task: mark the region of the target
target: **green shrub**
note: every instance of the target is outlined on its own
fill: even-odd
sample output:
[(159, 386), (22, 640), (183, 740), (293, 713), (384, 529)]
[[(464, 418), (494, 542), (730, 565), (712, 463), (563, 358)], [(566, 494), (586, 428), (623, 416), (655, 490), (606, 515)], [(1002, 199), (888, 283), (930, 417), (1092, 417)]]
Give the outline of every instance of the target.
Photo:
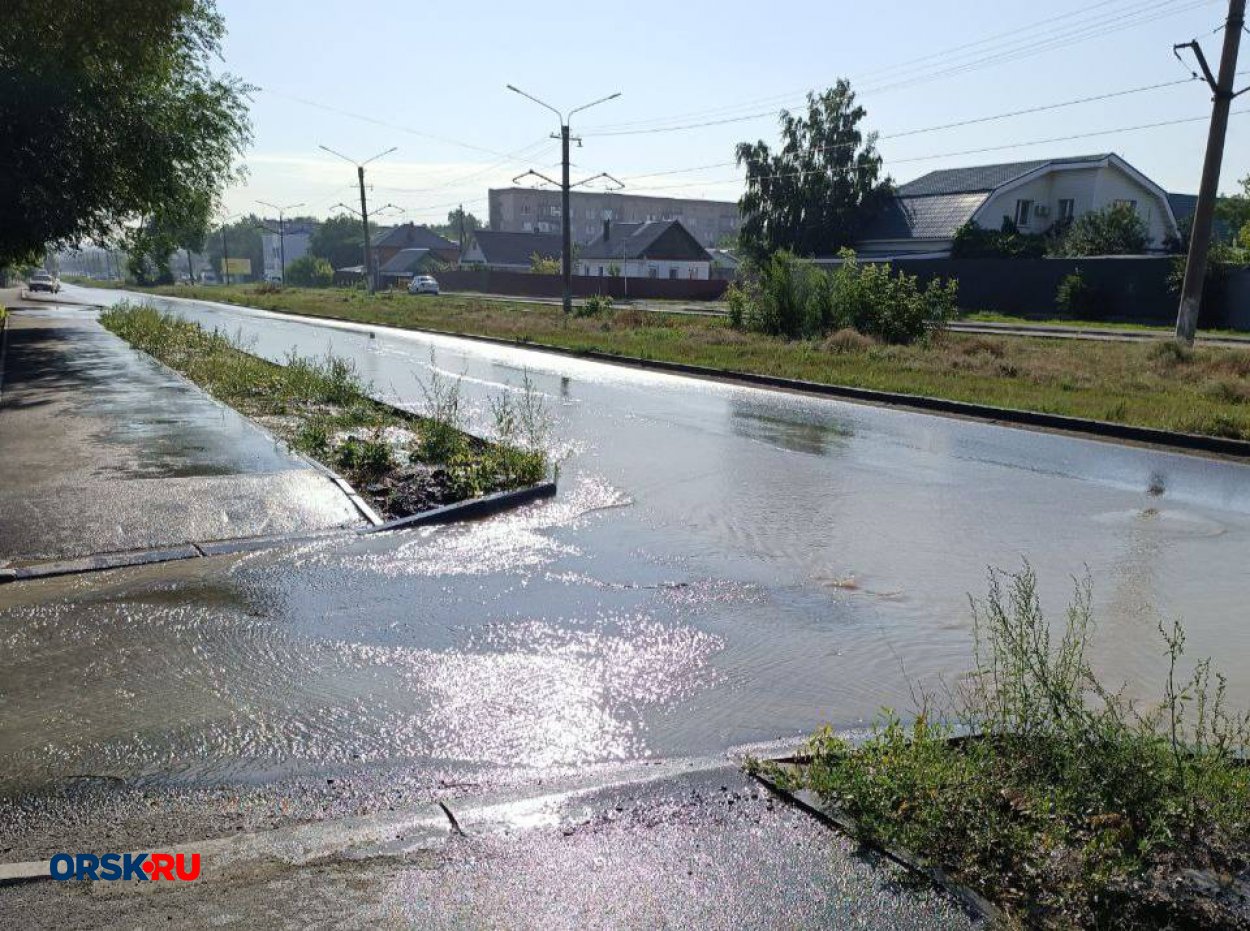
[(1096, 315), (1104, 306), (1104, 295), (1101, 290), (1088, 282), (1079, 269), (1061, 279), (1056, 294), (1056, 306), (1061, 312), (1078, 317), (1088, 317)]
[(391, 445), (378, 437), (365, 439), (350, 435), (338, 445), (333, 454), (335, 465), (349, 476), (352, 481), (373, 481), (383, 476), (392, 470), (395, 465)]
[(889, 343), (911, 343), (944, 326), (956, 313), (957, 281), (936, 279), (921, 289), (916, 276), (894, 271), (889, 263), (859, 263), (853, 250), (842, 250), (840, 267), (828, 273), (783, 251), (775, 254), (759, 266), (749, 269), (741, 284), (729, 292), (731, 323), (755, 331), (792, 339), (816, 338), (847, 327)]
[(1111, 204), (1102, 210), (1085, 213), (1075, 219), (1061, 238), (1057, 239), (1051, 251), (1054, 255), (1072, 257), (1118, 255), (1138, 255), (1145, 252), (1151, 241), (1148, 227), (1131, 204)]
[(307, 287), (328, 287), (333, 283), (334, 269), (326, 259), (310, 255), (306, 255), (288, 264), (284, 277), (285, 281), (293, 285)]
[(580, 304), (574, 306), (574, 316), (580, 318), (596, 316), (611, 309), (613, 302), (611, 296), (596, 294), (587, 298)]

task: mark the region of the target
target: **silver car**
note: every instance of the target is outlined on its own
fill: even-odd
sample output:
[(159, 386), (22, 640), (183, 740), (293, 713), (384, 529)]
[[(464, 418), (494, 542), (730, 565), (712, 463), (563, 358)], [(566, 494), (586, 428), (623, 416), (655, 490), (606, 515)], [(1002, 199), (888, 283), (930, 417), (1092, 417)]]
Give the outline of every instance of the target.
[(432, 276), (426, 275), (420, 275), (414, 277), (408, 287), (408, 293), (413, 294), (428, 294), (439, 295), (439, 286), (437, 281)]
[(46, 271), (39, 271), (32, 275), (27, 285), (27, 290), (30, 292), (42, 291), (54, 294), (60, 291), (60, 283), (58, 279)]

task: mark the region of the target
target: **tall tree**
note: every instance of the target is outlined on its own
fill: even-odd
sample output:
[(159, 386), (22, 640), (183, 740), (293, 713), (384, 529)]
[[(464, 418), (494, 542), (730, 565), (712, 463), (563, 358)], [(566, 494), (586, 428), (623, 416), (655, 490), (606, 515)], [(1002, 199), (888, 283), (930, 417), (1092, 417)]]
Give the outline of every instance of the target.
[[(223, 252), (222, 232), (224, 227), (225, 237), (225, 254), (232, 259), (247, 259), (251, 264), (251, 276), (258, 277), (263, 274), (264, 262), (262, 235), (262, 219), (254, 214), (249, 214), (231, 223), (217, 226), (209, 235), (205, 247), (212, 267), (219, 275), (223, 274), (222, 262)], [(239, 280), (240, 276), (231, 275), (232, 282)]]
[(230, 75), (215, 75), (210, 66), (219, 53), (224, 23), (209, 0), (8, 0), (0, 20), (0, 217), (0, 266), (50, 247), (71, 244), (87, 237), (109, 241), (124, 227), (146, 228), (156, 233), (196, 215), (208, 218), (201, 205), (214, 203), (221, 188), (235, 176), (234, 161), (250, 138), (246, 85)]
[(453, 241), (459, 242), (462, 232), (461, 221), (463, 217), (463, 234), (466, 240), (471, 240), (473, 232), (485, 226), (473, 213), (464, 211), (460, 206), (448, 213), (446, 224), (429, 226), (431, 230)]
[(859, 127), (867, 112), (855, 103), (855, 95), (846, 79), (820, 94), (808, 93), (806, 116), (780, 113), (781, 145), (775, 153), (764, 141), (737, 144), (736, 161), (746, 169), (746, 191), (738, 203), (744, 219), (738, 237), (743, 249), (757, 258), (784, 249), (799, 255), (835, 254), (840, 248), (853, 245), (863, 224), (877, 211), (889, 191), (890, 179), (881, 180), (882, 160), (876, 149), (876, 133), (863, 134)]
[(335, 269), (360, 265), (363, 261), (363, 235), (361, 221), (353, 216), (343, 214), (321, 222), (310, 238), (309, 250), (312, 255), (325, 260)]

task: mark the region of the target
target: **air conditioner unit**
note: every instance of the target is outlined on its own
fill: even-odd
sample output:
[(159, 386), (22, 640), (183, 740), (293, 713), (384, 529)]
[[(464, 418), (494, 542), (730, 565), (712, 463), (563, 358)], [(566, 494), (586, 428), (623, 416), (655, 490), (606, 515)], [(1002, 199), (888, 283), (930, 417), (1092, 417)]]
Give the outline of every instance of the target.
[(1049, 215), (1050, 209), (1048, 205), (1040, 204), (1034, 207), (1034, 212), (1036, 216), (1045, 217)]

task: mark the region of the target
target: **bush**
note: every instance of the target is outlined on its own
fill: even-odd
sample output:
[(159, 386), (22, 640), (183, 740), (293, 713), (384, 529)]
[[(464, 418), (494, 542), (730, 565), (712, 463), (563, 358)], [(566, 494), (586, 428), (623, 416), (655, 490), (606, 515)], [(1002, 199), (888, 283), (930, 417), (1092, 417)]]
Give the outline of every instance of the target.
[(1075, 219), (1067, 231), (1055, 244), (1051, 254), (1068, 257), (1104, 256), (1111, 255), (1137, 255), (1145, 252), (1151, 241), (1146, 223), (1129, 204), (1115, 204), (1098, 211), (1088, 212)]
[(971, 220), (958, 228), (954, 236), (951, 254), (952, 258), (1040, 258), (1046, 254), (1048, 246), (1048, 236), (1041, 234), (1023, 234), (1010, 219), (1005, 219), (1001, 229), (997, 231), (984, 229)]
[(380, 438), (361, 439), (355, 436), (348, 436), (334, 451), (334, 461), (337, 467), (347, 474), (353, 482), (366, 482), (373, 481), (385, 475), (395, 467), (391, 446)]
[(956, 312), (957, 281), (936, 279), (921, 289), (916, 276), (894, 271), (889, 263), (859, 263), (852, 249), (841, 251), (842, 265), (830, 273), (781, 251), (753, 269), (728, 293), (730, 322), (736, 326), (789, 339), (816, 338), (848, 327), (888, 343), (908, 344), (924, 337), (932, 330), (941, 328)]
[(1089, 283), (1084, 277), (1081, 271), (1078, 269), (1062, 279), (1056, 293), (1056, 305), (1060, 311), (1078, 317), (1094, 316), (1103, 306), (1105, 296), (1100, 289)]
[(307, 287), (328, 287), (333, 283), (334, 269), (327, 260), (311, 255), (306, 255), (288, 264), (284, 278), (291, 285)]
[(283, 289), (282, 285), (275, 282), (263, 281), (258, 283), (253, 287), (253, 292), (258, 295), (267, 295), (281, 293)]
[(613, 302), (611, 296), (597, 294), (589, 297), (580, 304), (574, 306), (574, 316), (580, 318), (596, 316), (611, 309)]

